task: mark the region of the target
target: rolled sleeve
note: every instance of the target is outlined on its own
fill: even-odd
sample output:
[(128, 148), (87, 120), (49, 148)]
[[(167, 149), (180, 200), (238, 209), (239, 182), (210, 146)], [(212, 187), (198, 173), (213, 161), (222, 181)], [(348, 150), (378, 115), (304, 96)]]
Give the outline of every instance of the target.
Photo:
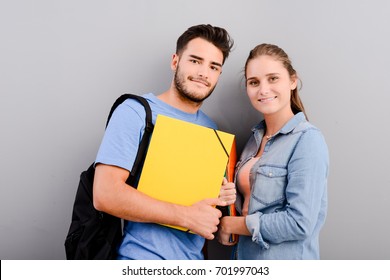
[(261, 234), (260, 225), (260, 220), (263, 213), (259, 212), (249, 215), (247, 215), (245, 219), (246, 225), (248, 229), (252, 236), (252, 241), (257, 244), (263, 249), (267, 249), (269, 248), (269, 244), (263, 240), (263, 238)]

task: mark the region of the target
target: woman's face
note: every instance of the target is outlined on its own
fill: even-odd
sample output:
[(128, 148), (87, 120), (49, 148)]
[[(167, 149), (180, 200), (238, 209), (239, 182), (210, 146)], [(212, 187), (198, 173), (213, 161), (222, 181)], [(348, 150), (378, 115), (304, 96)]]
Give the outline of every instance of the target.
[(291, 77), (281, 61), (277, 60), (271, 56), (265, 55), (261, 55), (249, 61), (246, 70), (246, 87), (248, 96), (254, 108), (264, 115), (288, 114), (292, 114), (291, 105), (291, 91), (297, 87), (297, 79), (295, 76)]

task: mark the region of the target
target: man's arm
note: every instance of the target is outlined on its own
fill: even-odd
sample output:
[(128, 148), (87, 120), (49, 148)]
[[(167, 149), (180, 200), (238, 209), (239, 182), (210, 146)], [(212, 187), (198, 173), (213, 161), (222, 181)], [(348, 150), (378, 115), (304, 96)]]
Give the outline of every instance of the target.
[(94, 205), (96, 209), (127, 220), (139, 222), (145, 222), (167, 224), (188, 228), (193, 232), (202, 236), (207, 239), (214, 239), (213, 233), (217, 231), (221, 212), (213, 206), (226, 206), (226, 202), (218, 198), (206, 199), (198, 202), (190, 206), (183, 206), (158, 200), (146, 195), (130, 186), (125, 183), (129, 175), (129, 171), (115, 166), (101, 164), (97, 164), (96, 166), (93, 190), (93, 197)]

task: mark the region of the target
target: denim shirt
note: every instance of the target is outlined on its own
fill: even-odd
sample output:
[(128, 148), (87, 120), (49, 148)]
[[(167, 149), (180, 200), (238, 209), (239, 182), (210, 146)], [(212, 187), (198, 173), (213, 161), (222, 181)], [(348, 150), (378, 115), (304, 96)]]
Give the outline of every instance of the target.
[[(319, 259), (319, 233), (325, 221), (327, 210), (327, 182), (329, 162), (329, 158), (327, 145), (321, 132), (306, 120), (303, 113), (298, 113), (279, 131), (266, 143), (263, 154), (251, 169), (249, 176), (251, 191), (248, 213), (245, 221), (251, 236), (240, 236), (237, 248), (237, 259)], [(265, 122), (263, 121), (252, 129), (253, 134), (246, 145), (237, 164), (236, 175), (241, 167), (258, 152), (265, 129)], [(240, 213), (242, 205), (242, 197), (238, 196), (236, 206)]]

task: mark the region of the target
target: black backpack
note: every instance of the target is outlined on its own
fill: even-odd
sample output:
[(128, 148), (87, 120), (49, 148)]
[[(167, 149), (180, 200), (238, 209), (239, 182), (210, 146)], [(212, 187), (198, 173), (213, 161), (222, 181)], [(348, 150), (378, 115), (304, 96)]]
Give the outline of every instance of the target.
[[(72, 218), (71, 224), (65, 242), (66, 259), (71, 260), (78, 260), (83, 259), (87, 260), (98, 259), (115, 259), (117, 255), (116, 250), (121, 240), (122, 234), (122, 221), (121, 219), (95, 209), (93, 205), (93, 198), (92, 194), (95, 169), (93, 163), (89, 168), (81, 173), (78, 187), (73, 207)], [(146, 154), (146, 152), (153, 129), (152, 116), (151, 110), (147, 101), (142, 97), (130, 94), (124, 94), (115, 101), (112, 107), (107, 120), (106, 127), (116, 107), (129, 98), (135, 99), (145, 107), (146, 114), (144, 135), (140, 143), (134, 164), (126, 183), (134, 187), (137, 186), (140, 173)]]

